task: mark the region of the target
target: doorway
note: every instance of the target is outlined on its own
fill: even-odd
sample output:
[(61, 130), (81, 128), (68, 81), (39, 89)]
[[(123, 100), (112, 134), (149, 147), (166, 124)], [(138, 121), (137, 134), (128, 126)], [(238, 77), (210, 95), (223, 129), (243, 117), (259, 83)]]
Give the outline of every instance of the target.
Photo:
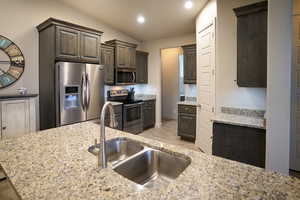
[(183, 86), (180, 86), (180, 63), (179, 58), (181, 54), (182, 56), (182, 52), (181, 48), (170, 48), (166, 49), (162, 49), (161, 52), (162, 74), (162, 118), (163, 124), (165, 121), (176, 120), (177, 120), (177, 106), (178, 102), (180, 99), (180, 92), (182, 92)]

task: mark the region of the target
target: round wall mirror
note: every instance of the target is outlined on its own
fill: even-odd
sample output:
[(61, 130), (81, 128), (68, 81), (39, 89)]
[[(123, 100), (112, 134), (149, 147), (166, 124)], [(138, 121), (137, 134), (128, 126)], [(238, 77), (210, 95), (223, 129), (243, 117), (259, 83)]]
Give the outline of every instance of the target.
[(3, 36), (0, 35), (0, 89), (8, 86), (14, 83), (20, 78), (24, 71), (25, 65), (25, 60), (23, 55), (20, 49), (17, 45), (7, 38)]

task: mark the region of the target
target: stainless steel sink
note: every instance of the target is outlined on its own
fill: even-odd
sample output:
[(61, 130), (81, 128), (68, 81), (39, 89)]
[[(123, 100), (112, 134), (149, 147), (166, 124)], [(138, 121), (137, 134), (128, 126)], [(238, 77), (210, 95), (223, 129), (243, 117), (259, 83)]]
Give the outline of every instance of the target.
[(178, 177), (186, 168), (191, 162), (191, 160), (183, 157), (173, 155), (169, 153), (164, 152), (152, 149), (145, 149), (144, 151), (120, 163), (114, 167), (114, 171), (134, 182), (143, 186), (152, 188), (156, 186), (162, 187)]
[[(143, 150), (144, 148), (140, 143), (133, 140), (131, 140), (127, 138), (116, 138), (106, 141), (106, 147), (108, 162), (111, 162), (113, 165)], [(100, 144), (98, 144), (92, 146), (88, 148), (88, 151), (92, 153), (97, 156), (98, 156)]]

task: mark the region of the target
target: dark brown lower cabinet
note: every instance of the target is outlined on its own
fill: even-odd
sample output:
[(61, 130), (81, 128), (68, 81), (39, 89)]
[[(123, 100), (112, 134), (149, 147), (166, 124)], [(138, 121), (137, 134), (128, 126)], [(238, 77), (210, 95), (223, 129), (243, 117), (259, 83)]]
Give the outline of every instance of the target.
[(196, 106), (188, 105), (178, 105), (178, 136), (180, 136), (184, 139), (196, 140)]
[(143, 128), (144, 130), (150, 128), (154, 127), (155, 125), (155, 114), (156, 116), (155, 107), (155, 100), (147, 100), (149, 101), (144, 101), (143, 108)]
[(262, 129), (252, 128), (219, 123), (214, 123), (213, 128), (213, 136), (212, 155), (218, 156), (232, 160), (264, 168), (265, 166), (265, 157), (266, 135), (266, 131)]
[[(124, 129), (123, 128), (123, 117), (122, 112), (123, 108), (122, 105), (116, 105), (112, 106), (114, 107), (115, 116), (117, 124), (117, 128), (116, 126), (115, 129), (120, 130)], [(105, 126), (111, 127), (110, 126), (110, 118), (108, 110), (106, 113), (105, 122)], [(111, 128), (113, 128), (112, 126)]]

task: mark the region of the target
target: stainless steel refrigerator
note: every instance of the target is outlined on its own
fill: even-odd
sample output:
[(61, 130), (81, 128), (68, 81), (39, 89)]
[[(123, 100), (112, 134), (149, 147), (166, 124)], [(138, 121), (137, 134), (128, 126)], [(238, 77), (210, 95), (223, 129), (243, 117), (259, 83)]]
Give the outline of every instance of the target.
[(57, 62), (56, 66), (56, 124), (58, 126), (64, 125), (90, 120), (96, 119), (100, 118), (100, 112), (104, 103), (104, 73), (103, 66), (99, 65), (91, 64), (76, 63), (64, 62)]

